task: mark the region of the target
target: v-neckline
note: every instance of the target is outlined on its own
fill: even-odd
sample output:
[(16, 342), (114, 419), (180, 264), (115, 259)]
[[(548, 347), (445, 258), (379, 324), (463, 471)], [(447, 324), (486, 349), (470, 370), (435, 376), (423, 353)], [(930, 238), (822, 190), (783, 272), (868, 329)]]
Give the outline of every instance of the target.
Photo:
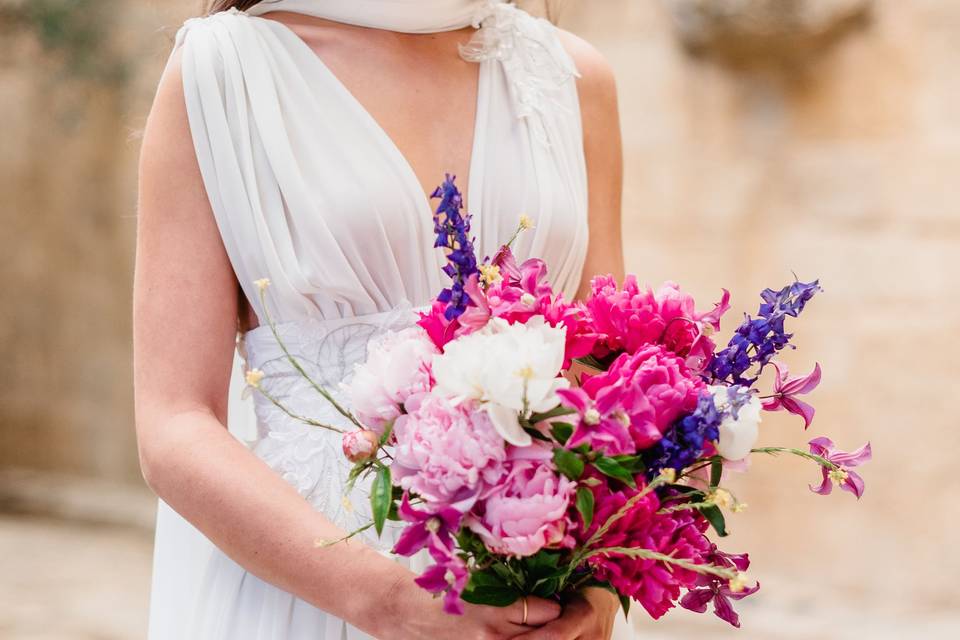
[[(391, 136), (369, 110), (324, 61), (320, 55), (288, 25), (282, 21), (262, 16), (249, 16), (254, 19), (260, 19), (275, 24), (312, 58), (322, 71), (327, 75), (361, 115), (369, 124), (374, 133), (395, 157), (405, 176), (405, 181), (409, 183), (407, 188), (416, 191), (422, 206), (433, 218), (434, 208), (430, 202), (430, 192), (424, 189), (412, 164)], [(486, 120), (485, 99), (485, 92), (487, 88), (485, 69), (486, 62), (480, 62), (478, 66), (476, 89), (476, 102), (469, 156), (466, 164), (468, 172), (466, 190), (463, 194), (464, 208), (469, 214), (480, 210), (479, 202), (475, 203), (470, 199), (475, 191), (480, 198), (480, 181), (482, 176), (478, 167), (483, 142), (481, 134), (482, 124)]]

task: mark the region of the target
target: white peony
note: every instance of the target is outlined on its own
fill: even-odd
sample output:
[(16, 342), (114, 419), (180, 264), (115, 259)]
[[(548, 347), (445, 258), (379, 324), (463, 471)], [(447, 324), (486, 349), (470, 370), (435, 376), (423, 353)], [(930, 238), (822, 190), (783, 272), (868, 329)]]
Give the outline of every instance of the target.
[(474, 400), (483, 404), (498, 432), (507, 442), (519, 446), (528, 446), (532, 440), (519, 423), (518, 414), (525, 410), (536, 412), (550, 410), (558, 404), (556, 390), (570, 386), (566, 379), (557, 377), (562, 367), (565, 347), (565, 328), (552, 327), (540, 316), (534, 316), (525, 323), (510, 324), (501, 318), (494, 318), (481, 330), (458, 338), (445, 346), (444, 353), (433, 359), (433, 371), (437, 391), (457, 401)]
[(716, 446), (717, 451), (724, 459), (737, 461), (747, 457), (758, 439), (762, 405), (761, 401), (755, 394), (751, 394), (748, 401), (738, 409), (736, 418), (734, 418), (728, 395), (728, 387), (717, 385), (708, 387), (716, 407), (725, 414), (719, 428), (719, 437)]

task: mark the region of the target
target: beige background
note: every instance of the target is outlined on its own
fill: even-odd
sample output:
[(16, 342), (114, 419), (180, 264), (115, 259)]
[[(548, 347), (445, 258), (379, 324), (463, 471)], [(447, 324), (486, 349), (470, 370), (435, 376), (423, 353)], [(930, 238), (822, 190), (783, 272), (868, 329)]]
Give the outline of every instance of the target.
[[(814, 397), (818, 416), (807, 435), (793, 416), (770, 416), (763, 424), (763, 443), (798, 446), (826, 432), (847, 449), (872, 440), (876, 461), (864, 470), (868, 492), (859, 504), (847, 493), (819, 498), (805, 489), (818, 472), (800, 461), (763, 459), (733, 485), (750, 510), (730, 520), (729, 550), (750, 550), (762, 592), (741, 603), (743, 638), (949, 638), (960, 633), (957, 476), (952, 463), (960, 442), (957, 414), (960, 307), (957, 282), (960, 221), (956, 198), (960, 161), (960, 4), (951, 0), (877, 0), (868, 16), (842, 22), (837, 34), (818, 38), (832, 21), (790, 27), (802, 37), (749, 37), (728, 25), (711, 33), (695, 56), (681, 45), (705, 34), (705, 26), (675, 21), (695, 0), (567, 0), (559, 22), (594, 43), (614, 64), (620, 88), (626, 164), (624, 223), (628, 267), (644, 281), (678, 280), (708, 306), (724, 285), (735, 295), (727, 327), (756, 306), (756, 292), (797, 275), (821, 278), (826, 291), (795, 325), (799, 350), (785, 357), (798, 373), (821, 361), (825, 380)], [(0, 638), (143, 638), (149, 571), (151, 501), (139, 481), (131, 419), (129, 304), (135, 217), (137, 135), (176, 26), (196, 8), (196, 2), (0, 0), (0, 247), (4, 295), (0, 317)], [(680, 614), (659, 623), (638, 620), (639, 638), (735, 637), (719, 619)], [(850, 0), (781, 0), (786, 7), (844, 7)]]

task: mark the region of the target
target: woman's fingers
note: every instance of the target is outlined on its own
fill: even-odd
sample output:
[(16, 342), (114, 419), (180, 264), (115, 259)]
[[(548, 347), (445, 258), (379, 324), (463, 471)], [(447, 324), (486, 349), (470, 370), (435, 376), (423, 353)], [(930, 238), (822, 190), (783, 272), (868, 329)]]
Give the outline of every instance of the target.
[(528, 632), (514, 636), (511, 640), (574, 640), (580, 637), (583, 627), (584, 620), (582, 616), (575, 614), (569, 614), (565, 612), (561, 617), (549, 622), (538, 628), (533, 629)]
[[(533, 596), (526, 596), (527, 614), (525, 624), (531, 626), (540, 626), (556, 619), (561, 615), (562, 609), (559, 603), (555, 601), (540, 598)], [(515, 607), (514, 612), (520, 614), (515, 620), (511, 616), (511, 621), (519, 623), (523, 623), (523, 600), (518, 600), (514, 605)]]
[(488, 607), (488, 613), (494, 627), (500, 631), (512, 637), (543, 625), (558, 618), (562, 612), (562, 608), (560, 604), (554, 601), (527, 595), (526, 612), (526, 622), (524, 625), (524, 606), (522, 598), (507, 607)]

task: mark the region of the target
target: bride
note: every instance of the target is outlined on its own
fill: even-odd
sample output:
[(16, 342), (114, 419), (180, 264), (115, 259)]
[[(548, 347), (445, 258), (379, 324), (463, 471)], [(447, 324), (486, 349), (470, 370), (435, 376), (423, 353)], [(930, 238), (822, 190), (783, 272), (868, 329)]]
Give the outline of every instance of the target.
[[(601, 639), (610, 637), (617, 615), (617, 599), (604, 589), (588, 589), (560, 604), (532, 597), (505, 608), (468, 605), (464, 616), (449, 617), (432, 597), (413, 583), (414, 571), (388, 558), (389, 534), (318, 549), (314, 541), (339, 537), (363, 516), (363, 496), (342, 496), (346, 462), (327, 433), (297, 424), (257, 395), (253, 406), (228, 401), (233, 362), (287, 380), (266, 320), (269, 313), (293, 350), (333, 389), (343, 379), (371, 336), (386, 327), (411, 321), (411, 307), (426, 304), (442, 286), (441, 255), (434, 247), (429, 193), (447, 172), (455, 174), (473, 218), (479, 256), (492, 253), (525, 213), (537, 224), (514, 248), (519, 255), (545, 258), (555, 288), (572, 297), (588, 288), (583, 274), (622, 273), (620, 230), (621, 155), (615, 87), (609, 67), (590, 45), (506, 3), (493, 0), (219, 0), (205, 17), (188, 20), (179, 33), (149, 117), (142, 149), (134, 313), (136, 417), (141, 465), (146, 481), (160, 497), (150, 627), (150, 640), (338, 640), (345, 638), (448, 638)], [(291, 383), (285, 391), (304, 413), (324, 411)], [(248, 411), (257, 425), (250, 443), (237, 436)], [(270, 279), (262, 299), (254, 281)]]

